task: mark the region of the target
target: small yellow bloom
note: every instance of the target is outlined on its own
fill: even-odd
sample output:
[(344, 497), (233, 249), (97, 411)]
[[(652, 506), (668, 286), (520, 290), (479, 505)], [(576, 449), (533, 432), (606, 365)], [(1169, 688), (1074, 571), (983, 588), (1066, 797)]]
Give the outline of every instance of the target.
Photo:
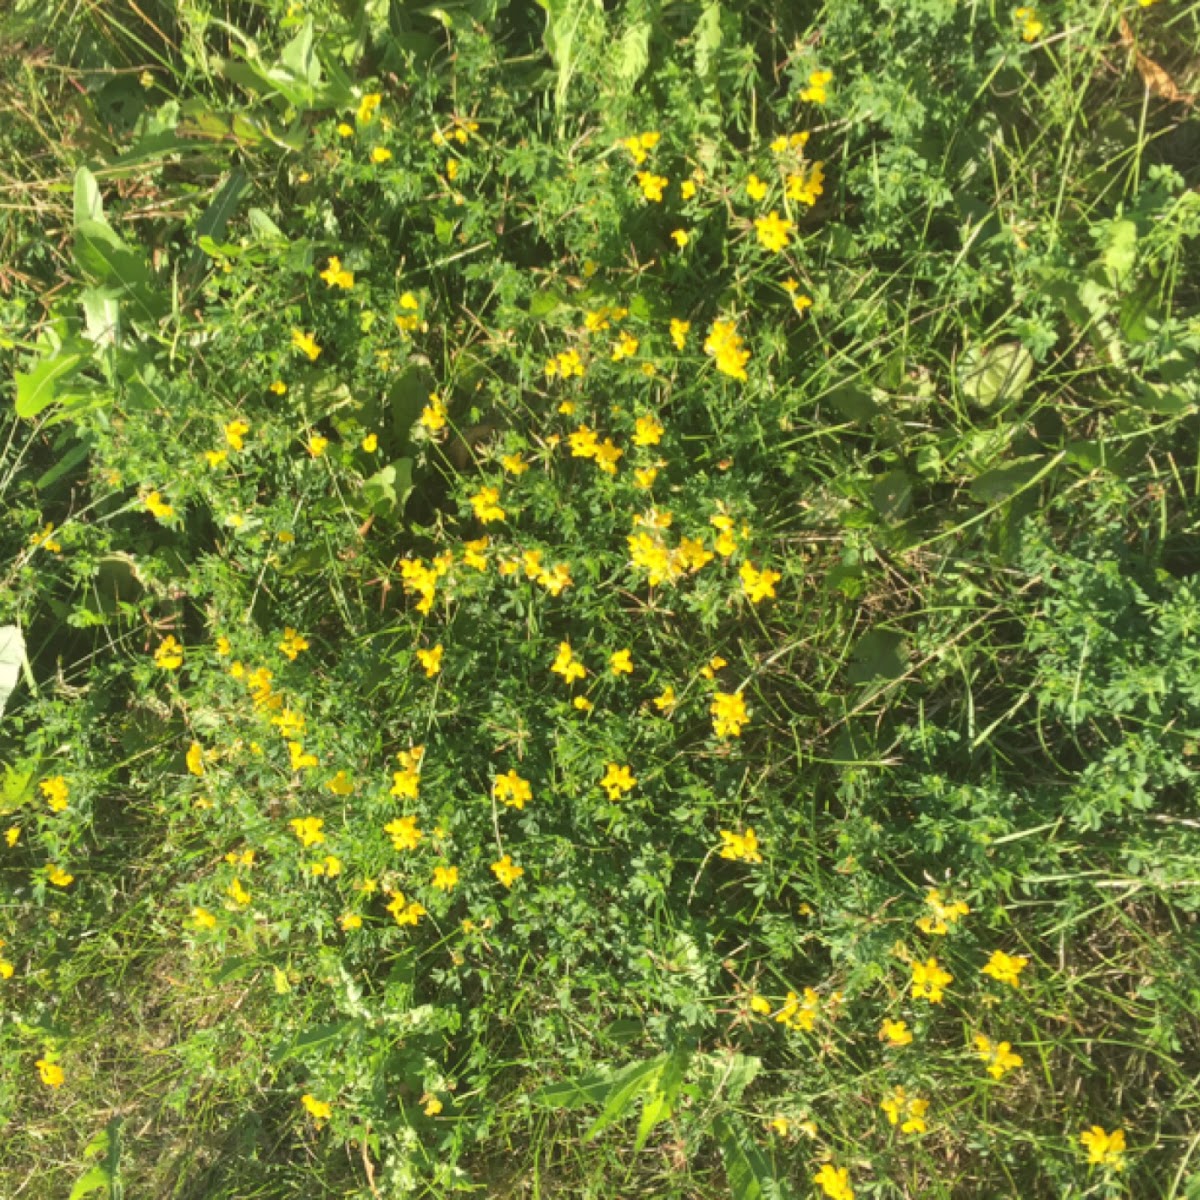
[(476, 517), (482, 524), (506, 520), (506, 512), (498, 503), (500, 495), (499, 488), (486, 486), (469, 498)]
[(672, 231), (670, 235), (678, 248), (682, 249), (686, 247), (690, 240), (688, 232), (681, 228)]
[(764, 199), (768, 191), (768, 187), (767, 183), (759, 179), (756, 174), (751, 174), (748, 179), (746, 185), (746, 190), (751, 200), (757, 203)]
[(1123, 1154), (1126, 1148), (1125, 1134), (1121, 1128), (1108, 1134), (1100, 1125), (1095, 1125), (1080, 1134), (1080, 1141), (1088, 1150), (1088, 1160), (1090, 1164), (1106, 1165), (1117, 1171), (1123, 1170), (1124, 1164)]
[(696, 183), (689, 179), (681, 181), (680, 190), (682, 199), (686, 201), (692, 199), (696, 194)]
[(606, 772), (600, 781), (600, 785), (606, 791), (610, 801), (616, 801), (636, 786), (637, 780), (633, 777), (629, 767), (610, 762), (606, 766)]
[(249, 905), (251, 898), (250, 893), (246, 890), (239, 879), (235, 878), (230, 884), (227, 889), (227, 893), (234, 902), (241, 906)]
[(20, 826), (11, 826), (5, 832), (5, 842), (9, 848), (15, 847), (20, 838), (21, 830)]
[(194, 907), (191, 913), (191, 917), (194, 927), (198, 929), (210, 930), (215, 929), (218, 923), (216, 916), (207, 910), (201, 907)]
[(448, 892), (453, 890), (459, 882), (459, 872), (457, 866), (437, 866), (434, 870), (432, 885), (437, 890)]
[(382, 101), (381, 93), (368, 93), (363, 95), (356, 113), (356, 119), (359, 124), (368, 124), (373, 120), (374, 116)]
[(755, 831), (749, 825), (741, 835), (728, 830), (719, 831), (724, 844), (718, 855), (724, 859), (754, 863), (759, 863), (763, 861)]
[(324, 843), (326, 839), (323, 831), (324, 820), (311, 815), (307, 817), (292, 819), (289, 824), (305, 849), (314, 845)]
[(70, 874), (56, 864), (47, 864), (47, 879), (49, 883), (55, 886), (64, 888), (70, 885), (74, 880), (74, 876)]
[(510, 855), (506, 853), (501, 859), (492, 864), (490, 868), (504, 888), (510, 888), (524, 873), (524, 869), (518, 865), (514, 864)]
[(444, 647), (440, 643), (429, 650), (418, 648), (416, 652), (417, 657), (427, 676), (431, 678), (440, 673)]
[(273, 393), (279, 396), (285, 395), (288, 389), (286, 384), (280, 380), (276, 380), (269, 385), (269, 390)]
[(1001, 951), (997, 950), (992, 952), (989, 962), (981, 969), (982, 973), (989, 975), (998, 982), (1010, 984), (1014, 988), (1019, 988), (1019, 976), (1022, 970), (1028, 965), (1029, 959), (1025, 956), (1011, 956)]
[(151, 492), (144, 498), (144, 504), (156, 519), (163, 521), (167, 520), (174, 516), (175, 510), (171, 505), (163, 500), (160, 493), (156, 490)]
[(659, 711), (665, 715), (670, 713), (677, 704), (677, 700), (675, 690), (673, 686), (667, 685), (659, 695), (653, 698), (652, 702)]
[(683, 350), (685, 347), (687, 335), (691, 327), (691, 322), (673, 318), (670, 321), (670, 335), (673, 343), (677, 350)]
[(334, 777), (327, 781), (326, 786), (331, 793), (340, 796), (347, 796), (354, 793), (354, 783), (345, 770), (339, 770)]
[(187, 769), (194, 776), (201, 777), (205, 776), (202, 745), (194, 740), (190, 745), (185, 757)]
[(1044, 32), (1045, 26), (1036, 10), (1031, 7), (1023, 6), (1017, 8), (1014, 13), (1014, 18), (1022, 25), (1021, 34), (1024, 41), (1031, 42), (1037, 39)]
[(787, 248), (794, 225), (791, 221), (780, 217), (773, 209), (766, 217), (756, 219), (754, 223), (759, 243), (770, 252), (777, 253)]
[(430, 1094), (427, 1094), (422, 1097), (421, 1101), (425, 1115), (431, 1117), (438, 1115), (443, 1111), (443, 1105), (440, 1099)]
[(316, 342), (313, 335), (298, 329), (294, 329), (291, 335), (291, 345), (305, 354), (311, 361), (315, 361), (323, 350)]
[(651, 415), (638, 417), (635, 424), (635, 433), (632, 439), (635, 446), (647, 447), (659, 444), (665, 431), (663, 426)]
[(880, 1028), (879, 1035), (880, 1040), (886, 1042), (888, 1046), (896, 1047), (912, 1044), (913, 1036), (904, 1020), (894, 1020), (885, 1018)]
[(339, 919), (339, 924), (343, 931), (348, 932), (361, 928), (362, 924), (362, 918), (358, 913), (348, 912), (342, 915)]
[(486, 536), (464, 543), (463, 552), (463, 562), (477, 571), (485, 571), (487, 567), (486, 551), (490, 542), (489, 537)]
[(659, 468), (655, 466), (634, 469), (634, 480), (637, 487), (643, 490), (647, 490), (652, 487), (658, 473)]
[(1011, 1044), (1006, 1041), (994, 1043), (985, 1035), (979, 1034), (974, 1039), (974, 1045), (979, 1056), (987, 1065), (986, 1069), (993, 1078), (1000, 1081), (1007, 1072), (1023, 1065), (1023, 1058), (1012, 1051)]
[(228, 453), (224, 450), (210, 450), (204, 452), (204, 456), (209, 466), (215, 469), (228, 459)]
[(908, 1095), (905, 1088), (897, 1086), (890, 1097), (885, 1098), (881, 1103), (881, 1107), (887, 1116), (890, 1124), (894, 1126), (899, 1124), (902, 1132), (920, 1134), (926, 1132), (927, 1126), (925, 1115), (928, 1109), (929, 1101)]
[(832, 81), (833, 73), (827, 70), (818, 70), (809, 74), (807, 86), (799, 92), (800, 101), (824, 104), (827, 99), (827, 86)]
[(44, 779), (39, 785), (48, 805), (53, 812), (62, 812), (68, 806), (69, 786), (62, 774)]
[(587, 673), (583, 664), (575, 658), (569, 642), (563, 641), (559, 646), (557, 657), (550, 668), (552, 672), (560, 674), (566, 683), (570, 683), (576, 679), (583, 679)]
[(332, 1109), (330, 1104), (319, 1100), (310, 1094), (304, 1094), (301, 1099), (302, 1105), (313, 1119), (317, 1122), (327, 1120), (331, 1115)]
[(720, 738), (729, 737), (740, 737), (742, 729), (749, 719), (743, 696), (740, 692), (726, 693), (718, 691), (714, 695), (710, 707), (715, 735)]
[(326, 282), (329, 287), (338, 287), (347, 291), (353, 287), (355, 278), (352, 272), (342, 267), (340, 257), (330, 255), (326, 270), (320, 272), (320, 278)]
[(184, 648), (173, 635), (169, 635), (157, 646), (154, 656), (155, 665), (165, 670), (176, 670), (182, 665), (184, 658)]
[(745, 561), (739, 571), (744, 593), (754, 605), (767, 598), (775, 598), (774, 584), (780, 581), (782, 577), (780, 573), (765, 568), (761, 571), (755, 568), (751, 562)]
[(637, 181), (644, 197), (649, 201), (657, 203), (662, 201), (665, 189), (669, 183), (668, 178), (646, 171), (638, 171), (637, 176)]
[(431, 432), (437, 432), (447, 425), (447, 409), (437, 392), (429, 394), (429, 404), (424, 407), (418, 419), (420, 424)]
[(911, 966), (912, 973), (911, 992), (914, 998), (925, 998), (932, 1004), (938, 1004), (942, 1002), (945, 987), (953, 982), (953, 976), (941, 968), (936, 957), (930, 957), (926, 962), (914, 961)]
[(392, 842), (393, 848), (398, 851), (415, 850), (425, 834), (416, 825), (417, 818), (411, 815), (395, 819), (387, 824), (384, 828), (384, 832), (388, 834)]
[(590, 712), (594, 710), (594, 704), (588, 697), (580, 695), (573, 698), (572, 704), (578, 710), (582, 712)]
[(813, 1178), (814, 1182), (821, 1186), (828, 1200), (854, 1200), (854, 1193), (849, 1180), (849, 1174), (846, 1168), (836, 1168), (826, 1162)]
[(370, 158), (373, 163), (380, 165), (388, 161), (392, 158), (392, 153), (390, 149), (380, 146), (375, 146), (370, 153)]
[(364, 437), (361, 442), (361, 448), (365, 453), (370, 454), (375, 453), (378, 447), (378, 437), (376, 433), (372, 432)]
[(532, 796), (530, 783), (518, 775), (515, 770), (511, 769), (504, 775), (498, 776), (494, 782), (494, 795), (496, 799), (507, 806), (522, 809), (526, 803), (530, 801)]
[(291, 627), (285, 627), (284, 635), (278, 647), (290, 661), (295, 661), (299, 654), (308, 649), (310, 645), (306, 638)]
[(957, 901), (947, 904), (944, 900), (940, 889), (930, 888), (924, 901), (931, 911), (929, 915), (917, 919), (915, 923), (919, 929), (932, 936), (944, 936), (948, 931), (949, 926), (957, 923), (961, 917), (970, 914), (970, 907), (964, 901)]
[(744, 348), (744, 344), (737, 332), (735, 324), (728, 320), (719, 319), (714, 321), (704, 345), (705, 353), (713, 357), (718, 371), (729, 376), (744, 381), (748, 378), (744, 367), (750, 358), (750, 351)]
[(633, 668), (630, 649), (622, 649), (614, 652), (610, 657), (609, 664), (611, 673), (615, 676), (619, 676), (623, 674), (632, 674)]
[(44, 1059), (40, 1059), (35, 1062), (41, 1081), (44, 1085), (56, 1089), (62, 1086), (65, 1081), (65, 1074), (57, 1063)]
[(611, 353), (612, 361), (617, 362), (633, 357), (637, 352), (640, 344), (638, 339), (626, 331), (621, 331)]
[(407, 901), (402, 893), (396, 892), (386, 907), (387, 911), (392, 914), (397, 926), (416, 926), (422, 916), (426, 915), (427, 911), (418, 901)]
[(33, 548), (43, 548), (52, 553), (61, 553), (62, 549), (61, 543), (53, 537), (54, 525), (51, 521), (45, 525), (43, 529), (32, 536), (30, 543)]

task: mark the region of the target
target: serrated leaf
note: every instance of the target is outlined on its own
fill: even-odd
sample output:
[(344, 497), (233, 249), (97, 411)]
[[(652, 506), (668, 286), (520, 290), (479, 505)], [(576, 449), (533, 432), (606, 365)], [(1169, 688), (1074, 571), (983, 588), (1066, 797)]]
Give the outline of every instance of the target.
[(627, 87), (631, 87), (642, 75), (648, 66), (650, 58), (649, 51), (650, 40), (653, 28), (652, 23), (644, 18), (634, 22), (628, 26), (617, 44), (614, 65), (616, 77)]

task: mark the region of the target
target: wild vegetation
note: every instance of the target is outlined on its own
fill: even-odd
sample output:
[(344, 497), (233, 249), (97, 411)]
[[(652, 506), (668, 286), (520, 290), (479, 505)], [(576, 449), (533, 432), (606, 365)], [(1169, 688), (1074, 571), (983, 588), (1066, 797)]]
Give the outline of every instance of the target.
[(424, 8), (392, 0), (17, 0), (0, 20), (0, 507), (0, 1196), (705, 1198), (1200, 1197), (1200, 821), (1196, 787), (1200, 734), (1200, 130), (1200, 7), (1177, 0), (1064, 0), (1023, 8), (961, 0), (453, 0)]

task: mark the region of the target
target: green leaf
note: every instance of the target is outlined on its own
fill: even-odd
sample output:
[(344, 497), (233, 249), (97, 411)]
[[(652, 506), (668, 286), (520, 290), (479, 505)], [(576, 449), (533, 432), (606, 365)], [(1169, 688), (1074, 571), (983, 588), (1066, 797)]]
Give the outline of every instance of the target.
[(1110, 283), (1115, 288), (1119, 288), (1131, 275), (1137, 259), (1137, 226), (1132, 220), (1118, 220), (1111, 223), (1107, 228), (1101, 260)]
[(1046, 462), (1045, 456), (1039, 454), (1024, 457), (985, 472), (972, 481), (969, 491), (972, 498), (985, 503), (992, 503), (1005, 498), (1019, 491), (1037, 475)]
[(610, 1076), (610, 1090), (604, 1104), (603, 1110), (585, 1133), (585, 1139), (591, 1139), (626, 1115), (638, 1095), (654, 1085), (668, 1061), (668, 1055), (663, 1054), (646, 1061), (632, 1064)]
[(697, 75), (708, 84), (713, 85), (716, 81), (716, 57), (723, 41), (721, 5), (718, 0), (708, 0), (697, 23), (694, 38), (694, 61)]
[(414, 488), (413, 479), (413, 458), (404, 457), (386, 466), (362, 483), (360, 494), (370, 512), (383, 516), (397, 515), (402, 512)]
[[(197, 222), (194, 233), (198, 244), (202, 238), (216, 239), (220, 236), (237, 209), (242, 197), (250, 186), (249, 176), (239, 167), (232, 171)], [(189, 258), (186, 269), (186, 274), (189, 285), (193, 286), (201, 279), (209, 260), (199, 243)]]
[(92, 1166), (74, 1185), (69, 1195), (69, 1200), (74, 1200), (99, 1190), (109, 1190), (112, 1183), (112, 1178), (108, 1170), (102, 1165)]
[(23, 636), (19, 627), (14, 625), (0, 627), (0, 719), (2, 719), (7, 703), (15, 688), (21, 672), (22, 666), (26, 661), (26, 650)]
[(81, 291), (80, 300), (84, 310), (85, 322), (85, 337), (97, 346), (113, 346), (120, 338), (120, 311), (118, 301), (109, 289), (90, 287)]
[(974, 346), (965, 352), (960, 361), (958, 373), (961, 389), (966, 397), (981, 407), (989, 408), (997, 404), (1014, 402), (1020, 399), (1033, 372), (1034, 360), (1028, 350), (1018, 342), (1000, 344), (984, 351)]
[(672, 1053), (660, 1073), (650, 1078), (635, 1141), (635, 1151), (643, 1148), (650, 1133), (654, 1127), (671, 1116), (682, 1086), (685, 1074), (691, 1059), (690, 1052), (681, 1048)]
[(131, 311), (137, 318), (155, 322), (165, 310), (164, 300), (151, 289), (152, 277), (148, 264), (107, 225), (92, 219), (84, 219), (76, 225), (74, 249), (75, 258), (82, 271), (94, 282), (111, 289), (118, 298), (127, 301)]
[(713, 1126), (720, 1147), (730, 1194), (737, 1200), (767, 1200), (787, 1194), (771, 1169), (765, 1157), (740, 1119), (732, 1115), (723, 1115), (715, 1118)]
[(74, 221), (77, 228), (83, 220), (93, 220), (101, 223), (105, 223), (102, 198), (96, 179), (86, 167), (80, 167), (76, 172), (74, 184)]
[(649, 18), (643, 17), (628, 25), (616, 47), (614, 69), (617, 79), (628, 88), (635, 84), (648, 67), (650, 59), (649, 48), (653, 25)]
[(23, 419), (31, 419), (62, 397), (61, 385), (70, 378), (87, 358), (85, 354), (64, 347), (54, 356), (39, 360), (28, 373), (14, 372), (16, 387), (16, 414)]

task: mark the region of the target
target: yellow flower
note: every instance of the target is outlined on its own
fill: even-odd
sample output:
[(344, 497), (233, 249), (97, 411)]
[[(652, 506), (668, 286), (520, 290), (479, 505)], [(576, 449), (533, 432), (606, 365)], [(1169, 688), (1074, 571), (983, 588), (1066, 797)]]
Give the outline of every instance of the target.
[(759, 202), (766, 196), (768, 189), (768, 184), (759, 179), (756, 174), (751, 174), (746, 184), (746, 191), (752, 201)]
[(958, 901), (948, 904), (944, 902), (940, 889), (932, 888), (927, 893), (925, 901), (932, 913), (916, 920), (916, 926), (928, 935), (943, 936), (947, 933), (949, 925), (956, 924), (961, 917), (970, 914), (970, 907), (964, 902)]
[(463, 560), (465, 564), (479, 571), (485, 571), (487, 567), (487, 560), (485, 552), (489, 545), (490, 539), (486, 536), (464, 543)]
[(324, 860), (310, 864), (310, 868), (314, 877), (335, 878), (341, 874), (343, 865), (340, 859), (333, 855), (326, 855)]
[(982, 973), (989, 975), (1000, 983), (1008, 983), (1014, 988), (1019, 987), (1019, 976), (1022, 970), (1028, 965), (1029, 959), (1024, 956), (1011, 956), (998, 950), (992, 952), (989, 962), (981, 969)]
[(774, 209), (766, 217), (755, 219), (755, 227), (759, 243), (772, 253), (782, 252), (789, 245), (791, 232), (795, 225), (789, 220), (780, 218)]
[(617, 447), (610, 438), (605, 438), (604, 442), (596, 447), (593, 456), (597, 466), (602, 472), (612, 475), (617, 473), (617, 462), (624, 455), (624, 451)]
[(51, 522), (46, 524), (40, 533), (35, 533), (30, 540), (30, 544), (34, 549), (43, 548), (52, 553), (61, 553), (62, 545), (52, 536), (55, 525)]
[(518, 775), (515, 770), (511, 769), (504, 775), (498, 776), (494, 782), (494, 795), (496, 799), (507, 806), (523, 809), (524, 805), (531, 800), (531, 786), (529, 782)]
[(392, 157), (392, 152), (387, 147), (377, 146), (372, 149), (370, 154), (370, 158), (372, 162), (378, 165), (389, 161)]
[(637, 487), (644, 490), (651, 488), (658, 474), (659, 468), (655, 466), (634, 469), (634, 480)]
[(583, 679), (587, 673), (583, 664), (574, 658), (572, 647), (566, 640), (560, 643), (556, 659), (550, 668), (552, 672), (560, 674), (566, 683), (570, 684), (574, 679)]
[(185, 757), (186, 765), (189, 773), (202, 778), (205, 774), (202, 745), (194, 740), (190, 745)]
[(168, 635), (159, 645), (155, 651), (154, 660), (157, 667), (166, 670), (176, 670), (182, 665), (184, 656), (184, 648), (173, 635)]
[(799, 94), (800, 101), (824, 104), (827, 98), (827, 85), (832, 81), (833, 73), (827, 70), (818, 70), (811, 73), (808, 78), (808, 84)]
[(816, 204), (817, 198), (824, 193), (823, 185), (824, 179), (823, 162), (819, 161), (813, 163), (807, 173), (803, 171), (789, 174), (786, 181), (785, 193), (788, 199), (810, 207)]
[(623, 674), (632, 674), (633, 668), (630, 649), (622, 649), (614, 652), (610, 657), (609, 664), (611, 673), (615, 676), (619, 676)]
[(690, 239), (687, 231), (681, 228), (672, 231), (670, 235), (678, 248), (683, 250), (688, 244)]
[(313, 1119), (318, 1122), (328, 1119), (331, 1115), (332, 1109), (330, 1104), (319, 1100), (310, 1094), (304, 1094), (301, 1099), (302, 1105)]
[(1031, 42), (1035, 40), (1044, 32), (1045, 26), (1036, 10), (1031, 7), (1023, 6), (1017, 8), (1014, 13), (1014, 18), (1022, 25), (1021, 34), (1024, 41)]
[(610, 801), (616, 801), (636, 786), (637, 780), (632, 775), (629, 767), (610, 762), (606, 766), (606, 772), (600, 781), (600, 785), (607, 793)]
[(652, 702), (659, 711), (666, 714), (673, 710), (677, 702), (675, 690), (672, 686), (668, 685), (658, 696), (653, 698)]
[(42, 780), (39, 786), (51, 810), (55, 812), (61, 812), (67, 807), (69, 795), (69, 787), (65, 779), (61, 774)]
[(879, 1038), (890, 1046), (896, 1047), (912, 1044), (913, 1036), (904, 1020), (895, 1020), (884, 1018), (879, 1031)]
[(634, 445), (646, 447), (659, 444), (665, 431), (663, 426), (652, 416), (642, 416), (637, 418), (635, 425), (635, 433), (632, 439)]
[(379, 93), (366, 93), (361, 99), (356, 114), (357, 123), (366, 125), (372, 121), (375, 113), (381, 103), (382, 97)]
[(447, 424), (447, 412), (444, 403), (436, 392), (429, 395), (429, 404), (423, 408), (419, 418), (419, 423), (430, 432), (437, 432)]
[(734, 321), (719, 319), (714, 321), (704, 345), (705, 352), (714, 358), (717, 369), (724, 374), (743, 381), (747, 379), (745, 364), (750, 360), (750, 352), (744, 348), (743, 341), (737, 333)]
[(193, 924), (196, 929), (203, 929), (212, 930), (218, 925), (217, 919), (211, 912), (201, 907), (194, 907), (191, 913), (191, 917)]
[(323, 831), (324, 820), (311, 815), (307, 817), (292, 819), (289, 824), (305, 849), (314, 845), (324, 843), (326, 839)]
[(513, 863), (510, 855), (506, 853), (501, 859), (493, 863), (490, 868), (502, 885), (509, 889), (524, 873), (524, 869)]
[(426, 915), (427, 911), (418, 901), (407, 901), (402, 893), (396, 892), (386, 907), (387, 911), (392, 914), (397, 925), (402, 926), (416, 926), (422, 916)]
[(329, 439), (319, 434), (312, 434), (308, 439), (306, 447), (310, 455), (314, 458), (322, 456), (329, 443)]
[(710, 680), (715, 679), (715, 673), (727, 665), (727, 661), (719, 655), (715, 655), (700, 669), (699, 674), (704, 678)]
[(485, 524), (506, 519), (506, 512), (498, 503), (500, 494), (498, 488), (486, 486), (469, 498), (476, 517), (480, 522)]
[(294, 661), (302, 651), (307, 650), (310, 645), (306, 638), (291, 627), (285, 627), (283, 638), (278, 647), (290, 661)]
[(639, 340), (626, 331), (622, 331), (611, 353), (612, 361), (617, 362), (635, 355), (639, 347)]
[(222, 464), (228, 457), (227, 451), (223, 450), (211, 450), (203, 452), (209, 466), (214, 469)]
[(361, 448), (365, 453), (371, 454), (375, 453), (378, 447), (378, 437), (376, 433), (371, 432), (362, 439)]
[(771, 1012), (771, 1002), (765, 997), (757, 994), (752, 996), (749, 1003), (749, 1007), (751, 1011), (759, 1015), (768, 1016)]
[(1124, 1166), (1123, 1154), (1126, 1148), (1125, 1135), (1121, 1128), (1108, 1134), (1100, 1125), (1095, 1125), (1080, 1134), (1080, 1141), (1088, 1150), (1088, 1163), (1111, 1166), (1114, 1171), (1121, 1171)]
[(649, 201), (658, 203), (662, 201), (664, 192), (669, 183), (668, 178), (646, 171), (638, 171), (637, 176), (637, 181), (645, 198)]
[(326, 786), (333, 794), (340, 796), (347, 796), (354, 793), (354, 783), (345, 770), (339, 770), (334, 777), (327, 781)]
[(458, 867), (453, 866), (437, 866), (434, 870), (432, 885), (437, 890), (449, 892), (457, 886), (459, 879)]
[(524, 473), (529, 469), (529, 465), (520, 453), (504, 455), (501, 459), (501, 465), (506, 472), (518, 476)]
[(14, 847), (19, 841), (21, 830), (19, 826), (11, 826), (5, 832), (5, 842), (9, 848)]
[(597, 433), (585, 425), (581, 425), (567, 437), (572, 457), (589, 458), (595, 458), (598, 447)]
[(723, 829), (719, 831), (724, 844), (718, 855), (724, 859), (754, 863), (761, 863), (763, 860), (758, 848), (759, 844), (756, 834), (752, 827), (747, 826), (742, 835)]
[(313, 335), (298, 329), (294, 329), (291, 335), (291, 345), (305, 354), (311, 361), (315, 361), (323, 350), (315, 341)]
[(848, 1170), (844, 1168), (835, 1168), (827, 1162), (813, 1178), (814, 1182), (820, 1185), (826, 1196), (831, 1200), (854, 1200), (854, 1193), (850, 1184)]
[(342, 267), (340, 257), (330, 255), (326, 270), (320, 273), (320, 278), (326, 282), (329, 287), (337, 287), (347, 290), (353, 287), (355, 277), (352, 272)]
[(669, 325), (671, 339), (677, 350), (684, 350), (687, 336), (692, 324), (688, 321), (672, 318)]
[(343, 931), (348, 932), (361, 928), (363, 922), (359, 914), (351, 912), (346, 912), (339, 919), (339, 923)]
[(435, 1096), (426, 1094), (421, 1101), (425, 1115), (431, 1117), (438, 1115), (443, 1111), (443, 1103)]
[(58, 1064), (43, 1058), (36, 1060), (35, 1065), (38, 1069), (41, 1081), (44, 1085), (56, 1089), (62, 1086), (65, 1081), (65, 1074)]
[(580, 695), (573, 698), (573, 706), (578, 710), (582, 712), (591, 712), (594, 708), (593, 702), (585, 696)]
[(759, 572), (748, 560), (742, 564), (739, 572), (745, 594), (753, 604), (757, 604), (766, 598), (775, 598), (774, 584), (783, 578), (780, 573), (765, 568)]
[(175, 510), (170, 504), (164, 501), (158, 491), (154, 490), (145, 497), (144, 504), (156, 519), (163, 521), (167, 520), (174, 516)]
[(692, 199), (696, 194), (696, 183), (691, 180), (685, 180), (681, 182), (680, 189), (682, 199), (686, 201)]
[(710, 708), (715, 736), (722, 738), (731, 736), (739, 738), (743, 727), (749, 720), (743, 696), (740, 692), (726, 693), (718, 691), (714, 694)]
[(455, 181), (459, 172), (459, 161), (452, 157), (446, 160), (445, 167), (445, 174), (448, 181), (451, 182)]
[(995, 1043), (981, 1033), (974, 1038), (974, 1045), (979, 1056), (987, 1065), (986, 1069), (993, 1078), (1000, 1080), (1007, 1072), (1023, 1065), (1023, 1058), (1012, 1051), (1010, 1043), (1006, 1041)]
[(70, 874), (56, 864), (47, 864), (47, 879), (49, 883), (55, 886), (64, 888), (70, 885), (74, 880), (74, 876)]
[(398, 851), (415, 850), (424, 834), (417, 826), (415, 816), (405, 816), (389, 822), (384, 828), (384, 832), (388, 834), (391, 839), (393, 848)]
[(427, 676), (431, 678), (437, 675), (440, 671), (444, 647), (440, 643), (428, 650), (418, 648), (416, 652), (417, 657)]
[(943, 989), (953, 981), (952, 975), (942, 969), (935, 957), (930, 957), (926, 962), (916, 961), (911, 964), (912, 975), (911, 992), (914, 998), (926, 998), (932, 1004), (940, 1004), (943, 998)]
[(227, 893), (236, 904), (243, 906), (248, 905), (251, 899), (250, 894), (241, 883), (239, 879), (235, 878), (230, 884), (227, 889)]
[(881, 1102), (881, 1107), (886, 1114), (891, 1125), (899, 1124), (903, 1133), (913, 1133), (920, 1134), (927, 1131), (925, 1116), (930, 1101), (909, 1096), (903, 1087), (897, 1085), (892, 1095)]
[(269, 390), (276, 395), (283, 396), (288, 391), (287, 386), (282, 380), (276, 380), (269, 385)]

